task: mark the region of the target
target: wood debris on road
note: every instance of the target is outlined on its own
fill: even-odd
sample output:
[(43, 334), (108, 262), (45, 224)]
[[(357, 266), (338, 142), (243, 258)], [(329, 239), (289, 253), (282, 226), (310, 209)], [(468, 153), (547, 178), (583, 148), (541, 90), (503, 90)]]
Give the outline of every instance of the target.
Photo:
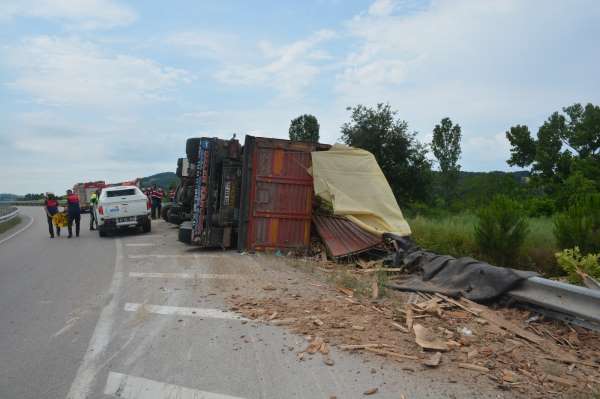
[[(390, 292), (377, 283), (372, 274), (380, 267), (365, 265), (361, 272), (349, 274), (365, 281), (361, 284), (341, 285), (330, 276), (324, 277), (323, 284), (313, 283), (314, 275), (305, 283), (297, 276), (290, 282), (265, 280), (253, 291), (249, 290), (243, 295), (237, 291), (231, 300), (232, 307), (247, 318), (279, 326), (283, 326), (302, 336), (310, 337), (305, 349), (297, 354), (298, 360), (305, 361), (320, 353), (322, 363), (332, 367), (334, 349), (359, 352), (369, 356), (377, 356), (402, 363), (406, 369), (415, 372), (428, 368), (430, 373), (443, 373), (454, 381), (468, 381), (475, 372), (485, 374), (497, 386), (518, 392), (527, 397), (547, 397), (552, 392), (575, 392), (592, 387), (600, 390), (600, 334), (580, 327), (539, 317), (530, 312), (514, 308), (495, 309), (463, 299), (451, 298), (441, 294)], [(410, 362), (416, 362), (421, 368), (416, 367)]]

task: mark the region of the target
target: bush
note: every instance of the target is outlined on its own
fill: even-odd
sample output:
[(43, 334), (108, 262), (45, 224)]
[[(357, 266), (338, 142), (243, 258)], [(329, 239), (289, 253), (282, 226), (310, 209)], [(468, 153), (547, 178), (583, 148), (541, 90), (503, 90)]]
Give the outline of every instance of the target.
[(575, 172), (565, 180), (565, 181), (558, 185), (554, 196), (556, 203), (557, 209), (563, 211), (569, 208), (572, 203), (586, 196), (592, 195), (597, 192), (594, 181), (587, 179), (581, 172)]
[(600, 254), (594, 254), (582, 255), (579, 248), (576, 247), (572, 249), (566, 249), (563, 251), (555, 254), (558, 263), (567, 274), (568, 278), (571, 283), (582, 284), (582, 278), (580, 274), (582, 272), (596, 279), (600, 279)]
[(557, 215), (554, 221), (554, 232), (559, 248), (563, 249), (579, 247), (583, 254), (594, 253), (600, 252), (600, 193), (583, 197), (577, 201), (564, 213)]
[(476, 218), (471, 214), (466, 213), (458, 215), (447, 216), (443, 218), (435, 218), (418, 216), (409, 220), (412, 232), (412, 237), (418, 245), (428, 250), (441, 254), (447, 254), (456, 257), (468, 256), (477, 257), (476, 252), (477, 248), (474, 242), (473, 235), (473, 227)]
[(555, 212), (556, 208), (554, 200), (546, 197), (535, 197), (528, 200), (526, 206), (527, 212), (529, 217), (537, 217), (552, 216)]
[(489, 258), (494, 263), (501, 266), (513, 266), (517, 260), (521, 249), (529, 230), (524, 211), (519, 203), (504, 196), (496, 196), (489, 205), (481, 210), (478, 215), (478, 222), (475, 227), (475, 240), (482, 254)]

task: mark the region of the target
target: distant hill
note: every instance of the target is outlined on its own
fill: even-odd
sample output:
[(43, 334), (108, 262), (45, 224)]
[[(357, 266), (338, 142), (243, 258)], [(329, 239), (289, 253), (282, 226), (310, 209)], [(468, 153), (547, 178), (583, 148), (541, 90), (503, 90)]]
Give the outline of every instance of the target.
[(141, 187), (146, 187), (151, 186), (155, 184), (161, 187), (166, 190), (173, 185), (177, 185), (179, 183), (179, 179), (174, 172), (164, 172), (160, 173), (146, 177), (141, 178)]

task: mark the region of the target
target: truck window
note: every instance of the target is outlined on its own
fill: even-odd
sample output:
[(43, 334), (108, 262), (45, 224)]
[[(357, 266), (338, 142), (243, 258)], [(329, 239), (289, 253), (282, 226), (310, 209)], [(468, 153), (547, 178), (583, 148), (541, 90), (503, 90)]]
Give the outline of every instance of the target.
[(131, 196), (135, 195), (135, 189), (123, 189), (121, 190), (115, 190), (107, 191), (106, 194), (107, 197), (114, 197)]

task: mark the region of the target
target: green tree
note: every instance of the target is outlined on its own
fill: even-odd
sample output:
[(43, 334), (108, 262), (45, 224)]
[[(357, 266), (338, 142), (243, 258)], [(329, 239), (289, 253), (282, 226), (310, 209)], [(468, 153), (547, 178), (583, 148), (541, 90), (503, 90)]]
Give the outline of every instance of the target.
[(460, 168), (458, 162), (461, 152), (461, 127), (457, 124), (453, 124), (450, 118), (446, 117), (441, 120), (440, 124), (436, 125), (433, 130), (433, 137), (431, 145), (432, 151), (438, 162), (442, 177), (443, 196), (447, 201), (453, 198), (459, 176)]
[(292, 120), (290, 124), (289, 130), (289, 134), (290, 140), (294, 141), (298, 141), (319, 142), (319, 131), (320, 127), (317, 119), (315, 116), (308, 114), (304, 114)]
[(538, 130), (536, 139), (532, 137), (527, 126), (519, 125), (512, 127), (505, 134), (511, 145), (511, 156), (507, 161), (510, 166), (531, 167), (531, 174), (551, 193), (573, 173), (577, 171), (581, 172), (585, 178), (592, 180), (597, 186), (600, 182), (600, 127), (600, 107), (588, 104), (584, 107), (579, 103), (562, 109), (563, 113), (555, 112), (548, 118)]
[(389, 183), (398, 201), (403, 205), (418, 202), (426, 202), (429, 198), (432, 178), (431, 169), (431, 163), (427, 158), (427, 148), (415, 139), (416, 133), (408, 132), (408, 123), (397, 117), (397, 112), (392, 110), (390, 105), (380, 103), (374, 108), (359, 105), (347, 108), (351, 113), (350, 121), (342, 125), (341, 130), (343, 142), (351, 146), (365, 149), (374, 155)]
[(475, 239), (481, 252), (499, 266), (510, 266), (514, 267), (521, 248), (529, 231), (528, 223), (525, 216), (525, 212), (518, 202), (504, 196), (496, 196), (488, 206), (480, 210), (478, 214), (478, 222), (475, 228)]
[(535, 140), (532, 138), (528, 127), (524, 125), (516, 125), (506, 132), (506, 136), (512, 146), (511, 150), (511, 156), (507, 162), (510, 166), (528, 167), (535, 161), (536, 144)]
[(567, 249), (576, 247), (580, 248), (583, 254), (596, 253), (600, 253), (600, 194), (591, 194), (578, 196), (564, 213), (556, 215), (554, 222), (554, 234), (561, 249)]

